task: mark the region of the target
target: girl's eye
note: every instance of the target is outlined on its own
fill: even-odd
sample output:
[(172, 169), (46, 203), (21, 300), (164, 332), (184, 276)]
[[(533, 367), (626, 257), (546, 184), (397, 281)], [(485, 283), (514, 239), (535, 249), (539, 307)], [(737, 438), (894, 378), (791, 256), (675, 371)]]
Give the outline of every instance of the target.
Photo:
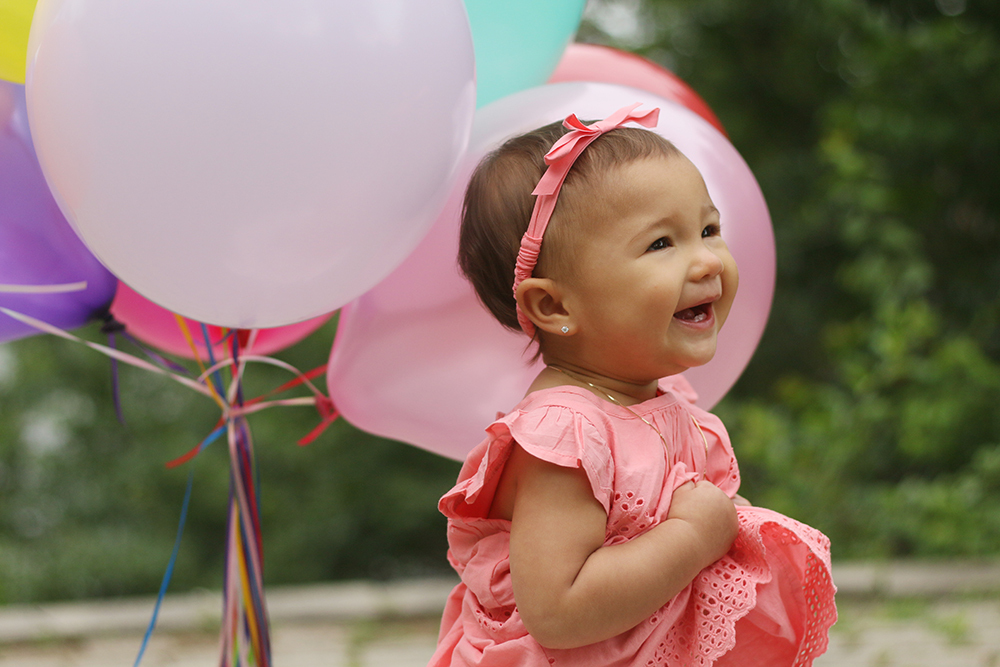
[(666, 237), (661, 237), (656, 240), (649, 246), (648, 250), (661, 250), (666, 248), (671, 245), (670, 239)]
[(702, 233), (702, 237), (704, 238), (721, 235), (721, 228), (719, 224), (709, 224), (703, 229)]

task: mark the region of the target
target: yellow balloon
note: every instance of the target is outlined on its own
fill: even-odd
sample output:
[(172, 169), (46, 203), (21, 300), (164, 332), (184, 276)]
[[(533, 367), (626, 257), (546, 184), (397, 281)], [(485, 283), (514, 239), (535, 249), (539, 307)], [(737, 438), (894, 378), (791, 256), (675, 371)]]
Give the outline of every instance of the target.
[(32, 18), (37, 0), (0, 0), (0, 78), (17, 83), (23, 84), (25, 80), (26, 61), (28, 37)]

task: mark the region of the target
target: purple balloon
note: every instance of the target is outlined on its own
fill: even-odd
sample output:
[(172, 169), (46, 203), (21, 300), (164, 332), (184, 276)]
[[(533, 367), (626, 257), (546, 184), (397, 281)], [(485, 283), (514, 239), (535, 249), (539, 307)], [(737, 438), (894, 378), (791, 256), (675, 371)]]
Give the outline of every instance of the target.
[[(59, 293), (16, 293), (0, 291), (0, 306), (29, 315), (63, 329), (74, 329), (106, 311), (112, 301), (118, 280), (99, 263), (78, 237), (62, 214), (47, 185), (37, 160), (28, 131), (24, 86), (0, 80), (0, 285), (50, 285), (86, 282), (85, 290)], [(38, 330), (0, 313), (0, 342), (37, 334)]]

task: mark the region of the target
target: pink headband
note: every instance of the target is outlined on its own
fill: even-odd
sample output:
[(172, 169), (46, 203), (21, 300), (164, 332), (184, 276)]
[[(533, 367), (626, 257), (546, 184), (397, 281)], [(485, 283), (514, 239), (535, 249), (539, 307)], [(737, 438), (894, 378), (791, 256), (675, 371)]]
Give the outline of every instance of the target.
[[(520, 283), (531, 275), (538, 259), (543, 235), (556, 205), (559, 193), (567, 174), (583, 150), (602, 134), (622, 126), (628, 122), (635, 122), (647, 128), (655, 127), (658, 120), (659, 108), (633, 113), (640, 103), (636, 103), (618, 110), (607, 118), (587, 127), (573, 113), (564, 120), (563, 125), (570, 130), (558, 140), (543, 158), (548, 167), (532, 193), (536, 198), (529, 226), (522, 238), (515, 268), (513, 288), (515, 294)], [(517, 317), (522, 330), (530, 336), (534, 335), (535, 327), (518, 306)]]

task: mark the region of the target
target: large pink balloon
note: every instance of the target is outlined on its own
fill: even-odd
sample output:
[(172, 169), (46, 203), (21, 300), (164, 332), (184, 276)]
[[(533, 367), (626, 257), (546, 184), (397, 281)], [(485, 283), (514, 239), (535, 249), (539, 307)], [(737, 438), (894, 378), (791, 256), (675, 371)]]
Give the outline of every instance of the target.
[(728, 391), (748, 362), (764, 329), (773, 295), (775, 268), (774, 240), (766, 204), (751, 171), (730, 142), (700, 115), (674, 102), (640, 90), (598, 83), (562, 83), (533, 88), (507, 97), (478, 110), (460, 181), (453, 189), (444, 212), (412, 255), (380, 284), (342, 310), (328, 370), (328, 386), (331, 397), (347, 420), (373, 433), (409, 442), (459, 460), (481, 439), (484, 427), (519, 401), (539, 368), (531, 362), (527, 336), (506, 331), (483, 309), (456, 266), (460, 206), (467, 176), (483, 155), (509, 137), (575, 113), (586, 118), (600, 118), (633, 101), (662, 108), (657, 132), (674, 142), (700, 170), (723, 220), (723, 234), (740, 267), (741, 286), (712, 362), (684, 374), (700, 395), (699, 404), (710, 407)]
[(715, 114), (704, 100), (685, 82), (669, 70), (652, 61), (632, 53), (605, 46), (581, 43), (573, 43), (566, 49), (556, 69), (550, 77), (549, 82), (588, 81), (628, 86), (640, 89), (679, 103), (697, 113), (725, 135), (725, 130)]
[(469, 25), (462, 0), (243, 0), (236, 2), (193, 0), (39, 0), (31, 28), (26, 92), (31, 130), (43, 172), (64, 214), (96, 257), (124, 282), (160, 306), (196, 320), (234, 328), (274, 327), (299, 322), (335, 310), (377, 284), (413, 250), (440, 212), (465, 147), (475, 107), (474, 57)]
[[(144, 342), (162, 351), (188, 358), (193, 358), (191, 348), (176, 320), (175, 314), (153, 303), (123, 283), (119, 283), (110, 311), (116, 320), (125, 325), (127, 332)], [(310, 320), (280, 327), (259, 329), (252, 346), (244, 351), (248, 354), (269, 355), (288, 347), (309, 335), (331, 318), (331, 313)], [(207, 358), (207, 349), (200, 323), (186, 318), (186, 323), (201, 358)], [(209, 338), (214, 342), (213, 351), (216, 357), (224, 357), (228, 354), (226, 344), (222, 341), (224, 334), (220, 327), (209, 325), (208, 330)]]

